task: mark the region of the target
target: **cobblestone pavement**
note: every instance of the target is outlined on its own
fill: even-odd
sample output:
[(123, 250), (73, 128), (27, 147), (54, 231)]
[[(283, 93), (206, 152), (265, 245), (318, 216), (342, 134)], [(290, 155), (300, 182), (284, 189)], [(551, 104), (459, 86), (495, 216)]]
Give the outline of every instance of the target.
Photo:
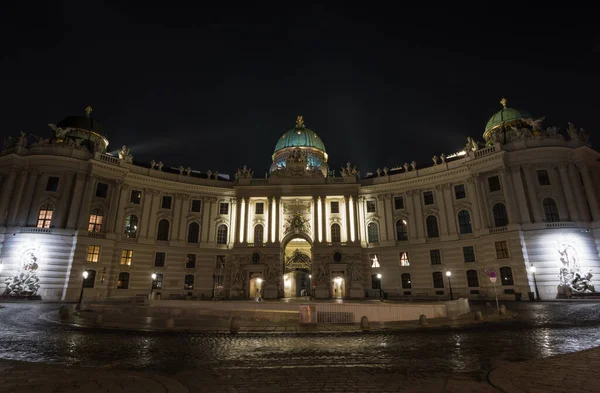
[[(138, 333), (75, 328), (51, 323), (39, 318), (43, 314), (59, 308), (59, 304), (29, 303), (22, 304), (4, 303), (5, 308), (0, 309), (0, 358), (45, 363), (59, 363), (61, 367), (91, 367), (111, 373), (120, 370), (143, 372), (154, 376), (165, 375), (178, 380), (192, 392), (214, 391), (241, 392), (264, 392), (285, 391), (292, 387), (303, 391), (410, 392), (494, 392), (486, 382), (489, 371), (505, 366), (507, 361), (534, 360), (600, 346), (600, 303), (507, 303), (508, 309), (517, 313), (517, 317), (509, 321), (461, 328), (408, 330), (395, 332), (299, 334), (295, 333), (243, 333), (232, 335), (226, 333), (196, 334)], [(578, 379), (578, 371), (568, 372), (563, 365), (561, 372)], [(0, 375), (6, 381), (4, 371)]]

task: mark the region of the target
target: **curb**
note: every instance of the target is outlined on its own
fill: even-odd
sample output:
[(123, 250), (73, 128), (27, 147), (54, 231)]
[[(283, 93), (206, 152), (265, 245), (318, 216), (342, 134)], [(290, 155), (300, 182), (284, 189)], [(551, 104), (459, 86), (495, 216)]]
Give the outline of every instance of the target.
[(527, 393), (527, 392), (517, 387), (510, 382), (509, 376), (511, 372), (515, 369), (519, 368), (523, 362), (518, 362), (509, 365), (503, 366), (497, 369), (491, 371), (488, 375), (488, 382), (494, 387), (506, 393)]

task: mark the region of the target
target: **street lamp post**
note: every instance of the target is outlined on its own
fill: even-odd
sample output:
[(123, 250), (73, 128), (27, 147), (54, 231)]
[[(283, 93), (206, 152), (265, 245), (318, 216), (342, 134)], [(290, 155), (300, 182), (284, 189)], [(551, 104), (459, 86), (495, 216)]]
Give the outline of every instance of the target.
[(537, 286), (536, 275), (536, 268), (535, 266), (531, 266), (530, 269), (531, 272), (533, 277), (534, 282), (535, 296), (535, 300), (537, 301), (541, 301), (540, 294), (539, 296), (539, 291)]
[(446, 271), (446, 275), (448, 278), (449, 287), (450, 295), (450, 300), (453, 300), (453, 293), (451, 283), (451, 271), (447, 270), (449, 271)]
[(152, 280), (151, 285), (151, 289), (149, 299), (152, 300), (152, 296), (154, 287), (155, 280), (156, 282), (157, 275), (156, 273), (152, 273), (151, 276)]
[(378, 272), (377, 277), (379, 281), (380, 300), (381, 301), (383, 301), (382, 287), (381, 282), (382, 274)]
[(83, 298), (84, 282), (88, 277), (89, 273), (86, 271), (85, 270), (82, 274), (82, 284), (79, 298), (76, 306), (76, 310), (80, 310), (81, 308), (82, 300)]

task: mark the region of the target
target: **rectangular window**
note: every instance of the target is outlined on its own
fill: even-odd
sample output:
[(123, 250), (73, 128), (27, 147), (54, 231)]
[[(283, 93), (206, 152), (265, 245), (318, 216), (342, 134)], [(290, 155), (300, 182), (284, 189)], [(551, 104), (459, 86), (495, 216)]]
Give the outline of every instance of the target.
[(378, 277), (378, 274), (373, 274), (372, 277), (372, 289), (381, 289), (381, 278)]
[(255, 206), (255, 214), (260, 215), (264, 214), (264, 203), (260, 202), (257, 202)]
[(404, 209), (404, 200), (402, 196), (396, 196), (398, 197), (394, 197), (394, 206), (395, 210), (399, 210)]
[(48, 178), (48, 179), (46, 187), (46, 191), (52, 192), (56, 192), (58, 189), (59, 181), (59, 177), (52, 176)]
[(192, 200), (191, 207), (191, 211), (194, 212), (201, 212), (202, 202), (201, 200)]
[(551, 184), (547, 170), (537, 170), (537, 176), (539, 184), (543, 186)]
[(226, 202), (221, 202), (219, 206), (219, 214), (224, 215), (228, 215), (229, 213), (229, 204)]
[(490, 193), (491, 192), (500, 191), (501, 189), (500, 180), (498, 176), (493, 176), (488, 178), (488, 184)]
[(499, 242), (495, 242), (496, 256), (497, 259), (500, 259), (509, 258), (508, 246), (506, 241), (497, 241)]
[(331, 213), (339, 213), (339, 202), (337, 201), (333, 201), (330, 203)]
[(463, 252), (464, 262), (466, 263), (475, 262), (474, 246), (466, 246), (464, 247), (463, 248)]
[(476, 270), (468, 270), (466, 273), (468, 285), (468, 287), (474, 288), (479, 287), (479, 285), (478, 274)]
[(454, 187), (455, 195), (455, 199), (457, 199), (457, 200), (466, 198), (466, 195), (465, 186), (462, 184), (458, 185), (455, 185)]
[(161, 208), (166, 209), (171, 209), (172, 203), (172, 197), (170, 196), (166, 196), (166, 195), (162, 197), (162, 199)]
[(190, 275), (185, 275), (184, 280), (184, 290), (193, 290), (194, 286), (194, 275), (188, 274)]
[(436, 250), (430, 250), (430, 260), (432, 265), (440, 265), (441, 263), (441, 254), (439, 249), (434, 249)]
[(410, 262), (409, 260), (408, 253), (406, 252), (400, 252), (400, 266), (406, 267), (410, 266)]
[(375, 200), (367, 200), (366, 203), (366, 208), (368, 213), (372, 213), (376, 212), (376, 204)]
[(133, 250), (129, 250), (123, 249), (122, 251), (120, 263), (122, 265), (131, 265), (132, 262)]
[(106, 198), (108, 193), (108, 184), (99, 182), (98, 184), (97, 182), (96, 193), (96, 197), (102, 198)]
[(195, 268), (196, 266), (196, 254), (187, 254), (186, 261), (186, 268)]
[(130, 274), (127, 272), (121, 272), (123, 273), (119, 273), (117, 285), (117, 289), (128, 289), (129, 281)]
[(424, 206), (425, 205), (429, 205), (434, 204), (434, 195), (432, 191), (427, 191), (423, 193)]
[(141, 204), (141, 202), (142, 192), (138, 190), (132, 190), (130, 196), (130, 203), (137, 204), (137, 205)]
[(99, 262), (100, 246), (96, 245), (89, 245), (87, 249), (86, 262)]
[(95, 270), (87, 270), (88, 274), (88, 277), (83, 279), (82, 286), (84, 288), (94, 288), (96, 272)]
[[(444, 281), (442, 272), (438, 272), (433, 272), (432, 275), (434, 288), (444, 288)], [(437, 292), (436, 290), (436, 294), (438, 294)]]
[(152, 289), (162, 289), (163, 285), (163, 274), (158, 273), (156, 274), (156, 278), (152, 283)]
[(369, 255), (371, 262), (371, 268), (379, 268), (380, 266), (378, 254), (370, 254), (370, 257)]
[(156, 252), (155, 255), (154, 267), (165, 267), (166, 253), (162, 252)]

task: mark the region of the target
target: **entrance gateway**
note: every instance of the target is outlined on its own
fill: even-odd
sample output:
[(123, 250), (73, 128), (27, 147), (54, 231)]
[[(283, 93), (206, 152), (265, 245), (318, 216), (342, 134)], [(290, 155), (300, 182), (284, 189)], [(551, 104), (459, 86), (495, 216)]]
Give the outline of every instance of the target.
[(311, 244), (304, 238), (299, 236), (290, 239), (282, 250), (283, 258), (283, 285), (284, 289), (283, 294), (285, 298), (290, 298), (311, 296), (312, 290), (312, 259)]

